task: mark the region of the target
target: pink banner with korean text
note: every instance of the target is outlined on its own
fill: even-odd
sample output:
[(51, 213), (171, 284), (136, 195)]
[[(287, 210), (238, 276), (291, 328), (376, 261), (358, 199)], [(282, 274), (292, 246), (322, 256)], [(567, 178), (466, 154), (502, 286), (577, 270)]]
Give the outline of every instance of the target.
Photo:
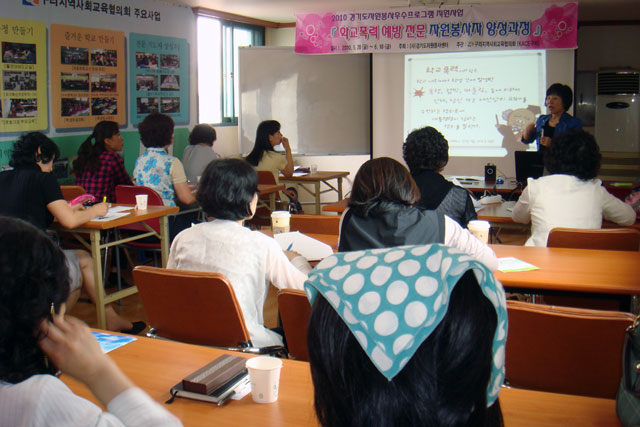
[(578, 2), (557, 3), (444, 5), (434, 8), (416, 7), (340, 12), (296, 14), (296, 35), (295, 52), (305, 54), (435, 52), (535, 49), (577, 49), (577, 32)]

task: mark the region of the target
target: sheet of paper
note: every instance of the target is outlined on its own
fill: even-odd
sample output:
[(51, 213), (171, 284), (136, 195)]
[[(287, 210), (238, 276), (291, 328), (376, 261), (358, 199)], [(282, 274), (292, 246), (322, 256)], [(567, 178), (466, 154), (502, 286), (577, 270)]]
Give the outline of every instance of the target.
[(321, 260), (334, 253), (331, 246), (296, 231), (297, 232), (281, 233), (274, 235), (275, 240), (277, 241), (283, 250), (290, 250), (298, 252), (308, 260), (312, 261)]
[(137, 340), (137, 338), (130, 336), (124, 336), (93, 331), (91, 332), (97, 340), (103, 352), (103, 353), (107, 353), (115, 349), (123, 346), (133, 341)]
[(292, 176), (297, 177), (301, 176), (305, 176), (309, 174), (307, 171), (294, 171)]
[(134, 210), (135, 208), (136, 207), (126, 206), (113, 206), (109, 208), (108, 213), (116, 213)]
[(106, 215), (102, 217), (97, 217), (92, 219), (91, 221), (102, 222), (109, 221), (122, 217), (129, 215), (129, 212), (114, 212), (108, 211)]
[(236, 400), (240, 400), (251, 392), (251, 384), (249, 376), (246, 377), (246, 378), (235, 387), (234, 392), (235, 392), (231, 399)]
[(513, 257), (506, 257), (504, 258), (499, 258), (498, 261), (499, 261), (498, 270), (505, 273), (512, 272), (525, 271), (536, 270), (540, 268), (533, 265)]

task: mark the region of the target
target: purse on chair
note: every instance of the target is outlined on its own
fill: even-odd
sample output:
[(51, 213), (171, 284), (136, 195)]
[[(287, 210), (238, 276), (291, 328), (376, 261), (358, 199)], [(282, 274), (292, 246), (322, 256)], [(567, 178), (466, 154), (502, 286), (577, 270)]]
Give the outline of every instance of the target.
[(640, 316), (638, 316), (633, 323), (626, 331), (622, 357), (622, 377), (616, 400), (616, 409), (617, 415), (623, 426), (640, 426)]

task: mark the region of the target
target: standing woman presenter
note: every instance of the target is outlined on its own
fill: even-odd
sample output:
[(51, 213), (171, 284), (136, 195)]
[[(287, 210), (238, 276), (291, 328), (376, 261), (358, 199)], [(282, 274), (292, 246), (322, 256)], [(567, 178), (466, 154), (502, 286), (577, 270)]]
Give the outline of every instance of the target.
[(543, 152), (549, 145), (554, 136), (565, 132), (570, 129), (582, 129), (582, 124), (581, 120), (570, 115), (566, 111), (571, 107), (573, 100), (573, 93), (569, 86), (558, 83), (554, 83), (547, 89), (545, 103), (549, 114), (539, 116), (535, 124), (530, 124), (524, 131), (521, 141), (525, 144), (529, 144), (536, 140), (538, 151)]

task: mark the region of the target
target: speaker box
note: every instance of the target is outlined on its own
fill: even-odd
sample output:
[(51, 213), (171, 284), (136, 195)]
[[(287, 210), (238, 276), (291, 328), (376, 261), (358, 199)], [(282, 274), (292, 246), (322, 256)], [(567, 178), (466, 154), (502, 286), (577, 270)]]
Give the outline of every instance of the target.
[(497, 172), (496, 166), (492, 164), (488, 164), (486, 165), (485, 166), (485, 182), (488, 183), (494, 183), (496, 182)]

